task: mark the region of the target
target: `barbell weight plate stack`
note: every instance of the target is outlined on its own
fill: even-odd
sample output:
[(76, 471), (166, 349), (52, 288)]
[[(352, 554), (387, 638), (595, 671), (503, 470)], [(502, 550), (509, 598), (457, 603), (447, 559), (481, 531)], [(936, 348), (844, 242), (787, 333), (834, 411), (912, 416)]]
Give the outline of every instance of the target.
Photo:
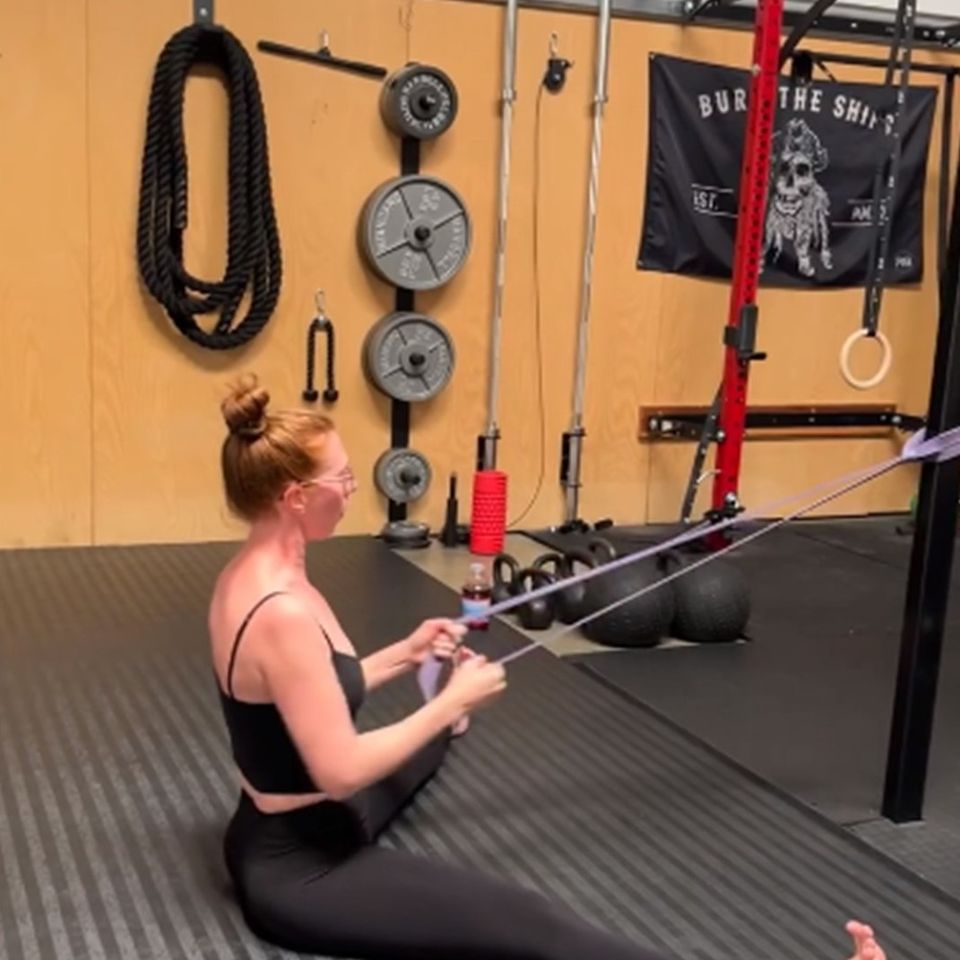
[(363, 353), (365, 369), (368, 377), (377, 389), (395, 400), (406, 402), (423, 402), (436, 396), (447, 384), (452, 376), (455, 355), (452, 338), (442, 326), (430, 317), (414, 312), (395, 312), (385, 316), (371, 328), (365, 340)]
[(362, 211), (360, 227), (362, 249), (371, 267), (386, 281), (398, 287), (416, 291), (436, 289), (450, 281), (464, 265), (471, 246), (471, 223), (465, 204), (454, 189), (439, 179), (421, 174), (413, 174), (392, 179), (383, 184), (370, 196)]

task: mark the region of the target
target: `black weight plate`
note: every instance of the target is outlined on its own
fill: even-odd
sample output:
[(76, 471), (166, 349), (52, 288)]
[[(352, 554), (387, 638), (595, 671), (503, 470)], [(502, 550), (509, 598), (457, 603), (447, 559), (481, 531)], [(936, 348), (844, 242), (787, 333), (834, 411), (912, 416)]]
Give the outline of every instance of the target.
[(410, 64), (394, 72), (385, 82), (381, 92), (380, 104), (381, 114), (387, 127), (398, 135), (423, 140), (436, 138), (449, 129), (457, 116), (458, 100), (456, 90), (449, 76), (438, 68), (419, 64)]
[(410, 448), (392, 448), (381, 454), (374, 467), (374, 478), (377, 489), (386, 497), (396, 503), (407, 503), (420, 498), (426, 493), (433, 475), (428, 462), (422, 454)]

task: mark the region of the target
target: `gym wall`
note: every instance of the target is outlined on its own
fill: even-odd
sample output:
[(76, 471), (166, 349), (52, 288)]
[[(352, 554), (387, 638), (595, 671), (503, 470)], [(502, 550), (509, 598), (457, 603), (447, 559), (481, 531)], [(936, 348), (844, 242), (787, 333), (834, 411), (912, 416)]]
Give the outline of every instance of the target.
[[(440, 525), (449, 471), (459, 472), (461, 511), (468, 512), (476, 437), (484, 428), (496, 207), (502, 6), (449, 0), (216, 0), (216, 18), (238, 36), (255, 60), (264, 99), (284, 266), (280, 306), (263, 332), (247, 348), (215, 354), (188, 344), (139, 284), (135, 254), (136, 207), (148, 92), (157, 56), (166, 40), (192, 17), (190, 0), (39, 0), (0, 5), (0, 287), (4, 345), (0, 383), (6, 440), (0, 503), (0, 541), (4, 546), (187, 541), (232, 538), (242, 531), (223, 509), (217, 460), (224, 429), (217, 405), (230, 379), (241, 371), (257, 371), (277, 404), (298, 404), (304, 378), (305, 332), (320, 287), (337, 330), (340, 401), (331, 411), (346, 438), (361, 485), (342, 531), (376, 531), (387, 513), (370, 477), (375, 459), (389, 444), (389, 403), (366, 382), (359, 363), (365, 331), (393, 305), (393, 292), (364, 267), (355, 242), (358, 213), (374, 187), (399, 172), (398, 144), (378, 117), (379, 82), (257, 52), (260, 38), (311, 48), (326, 28), (334, 54), (394, 67), (415, 58), (450, 72), (460, 93), (460, 114), (452, 130), (422, 150), (422, 171), (447, 179), (464, 197), (473, 219), (474, 243), (468, 264), (452, 283), (416, 301), (451, 331), (458, 351), (454, 380), (434, 401), (413, 408), (411, 441), (434, 466), (434, 486), (409, 515)], [(640, 405), (709, 403), (719, 379), (727, 284), (638, 272), (634, 265), (642, 217), (647, 147), (647, 59), (652, 51), (744, 67), (750, 58), (750, 33), (614, 20), (603, 157), (587, 382), (583, 517), (631, 523), (676, 517), (694, 447), (687, 443), (649, 445), (637, 440)], [(595, 19), (589, 15), (521, 10), (502, 371), (500, 466), (510, 474), (512, 518), (526, 505), (541, 476), (536, 324), (538, 298), (542, 325), (545, 461), (542, 491), (523, 523), (538, 526), (563, 519), (558, 479), (559, 437), (569, 422), (589, 151)], [(937, 305), (935, 282), (939, 134), (935, 127), (928, 170), (926, 276), (922, 287), (888, 291), (882, 322), (896, 349), (893, 372), (869, 395), (848, 388), (837, 369), (839, 346), (859, 322), (861, 291), (798, 293), (762, 291), (760, 345), (771, 358), (753, 369), (751, 401), (780, 404), (881, 402), (924, 413)], [(219, 277), (225, 252), (227, 98), (213, 75), (192, 78), (186, 103), (191, 202), (186, 261), (196, 275)], [(887, 457), (897, 440), (840, 438), (747, 442), (742, 493), (750, 504)], [(906, 470), (867, 487), (835, 506), (843, 513), (904, 509), (914, 480)], [(573, 66), (563, 93), (543, 97), (536, 174), (536, 95), (553, 31)], [(883, 55), (882, 50), (816, 41), (817, 47)], [(843, 69), (842, 78), (877, 81), (876, 72)], [(538, 206), (538, 279), (534, 271), (534, 201)]]

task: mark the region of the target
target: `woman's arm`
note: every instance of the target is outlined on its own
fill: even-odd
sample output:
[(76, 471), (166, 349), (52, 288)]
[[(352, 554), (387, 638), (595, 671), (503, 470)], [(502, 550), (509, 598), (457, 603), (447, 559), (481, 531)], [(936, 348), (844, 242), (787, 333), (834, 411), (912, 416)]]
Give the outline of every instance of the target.
[(399, 722), (360, 735), (356, 730), (326, 646), (317, 642), (317, 623), (293, 597), (281, 597), (260, 612), (259, 630), (264, 634), (257, 659), (271, 697), (277, 706), (317, 788), (335, 799), (344, 799), (394, 771), (458, 719), (464, 710), (454, 697), (440, 695)]
[(411, 671), (417, 665), (412, 657), (408, 640), (400, 640), (365, 657), (361, 661), (366, 689), (371, 690), (401, 676)]
[(407, 637), (365, 658), (362, 662), (367, 688), (371, 689), (421, 666), (431, 655), (446, 660), (455, 656), (467, 631), (466, 627), (448, 618), (431, 618), (424, 621)]

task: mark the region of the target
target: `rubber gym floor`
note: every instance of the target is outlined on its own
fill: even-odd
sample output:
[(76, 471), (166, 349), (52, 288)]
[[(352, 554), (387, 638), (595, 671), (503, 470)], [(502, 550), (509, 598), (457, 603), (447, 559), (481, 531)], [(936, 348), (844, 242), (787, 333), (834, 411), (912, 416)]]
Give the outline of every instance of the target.
[[(439, 775), (389, 834), (390, 845), (508, 876), (607, 926), (687, 960), (837, 960), (850, 954), (843, 923), (852, 916), (874, 923), (891, 959), (955, 960), (960, 939), (960, 825), (954, 741), (960, 718), (954, 692), (960, 672), (955, 611), (949, 623), (925, 822), (896, 828), (877, 815), (909, 541), (895, 533), (892, 519), (795, 524), (742, 552), (755, 606), (748, 641), (716, 648), (667, 643), (651, 651), (603, 651), (575, 638), (558, 641), (511, 664), (506, 698), (478, 717)], [(205, 642), (206, 605), (214, 578), (234, 544), (0, 552), (0, 757), (0, 958), (276, 958), (287, 956), (248, 933), (229, 896), (220, 854), (221, 830), (237, 794)], [(341, 537), (310, 548), (309, 570), (362, 652), (397, 638), (427, 616), (456, 614), (467, 554), (439, 547), (400, 554), (371, 537)], [(418, 703), (415, 683), (403, 681), (374, 695), (362, 723), (386, 722)], [(496, 657), (528, 642), (510, 621), (498, 620), (471, 644)], [(533, 537), (513, 535), (509, 546), (521, 554), (545, 549)]]

